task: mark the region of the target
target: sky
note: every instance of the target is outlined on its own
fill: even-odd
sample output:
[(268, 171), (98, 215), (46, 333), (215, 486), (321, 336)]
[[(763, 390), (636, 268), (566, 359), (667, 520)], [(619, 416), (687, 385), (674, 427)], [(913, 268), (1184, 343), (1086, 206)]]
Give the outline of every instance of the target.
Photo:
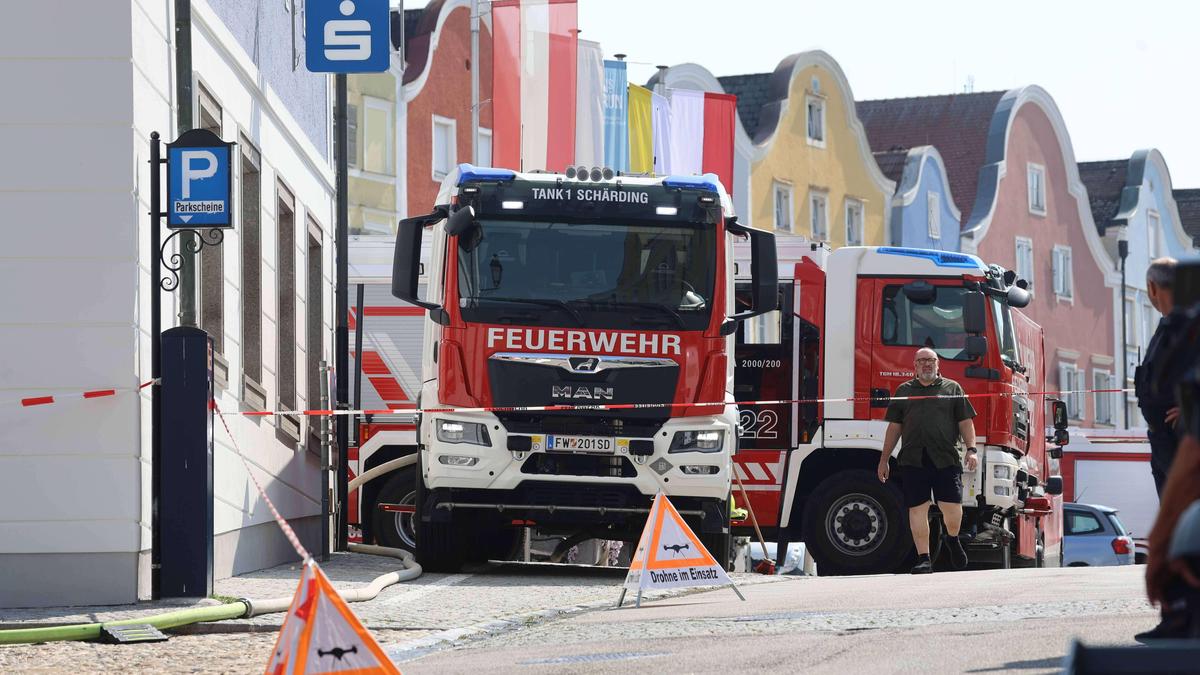
[[(812, 49), (824, 49), (842, 66), (856, 100), (1009, 89), (1028, 84), (1041, 85), (1054, 98), (1066, 122), (1078, 161), (1126, 159), (1138, 148), (1158, 148), (1167, 161), (1175, 188), (1200, 187), (1200, 3), (1162, 0), (1115, 1), (1047, 0), (1007, 0), (1003, 2), (847, 0), (817, 3), (804, 0), (578, 0), (581, 38), (600, 42), (607, 58), (618, 52), (628, 54), (630, 82), (645, 83), (660, 65), (699, 63), (718, 76), (772, 71), (786, 55)], [(426, 0), (407, 0), (406, 9), (424, 6)]]

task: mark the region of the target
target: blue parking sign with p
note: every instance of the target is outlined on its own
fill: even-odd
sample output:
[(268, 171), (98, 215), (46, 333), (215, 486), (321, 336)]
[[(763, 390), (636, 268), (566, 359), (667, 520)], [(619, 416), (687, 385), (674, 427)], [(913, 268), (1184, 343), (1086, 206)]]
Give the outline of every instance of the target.
[(168, 145), (167, 166), (168, 228), (232, 228), (232, 143), (226, 143), (210, 131), (193, 130), (185, 133), (173, 143)]
[(388, 70), (390, 61), (390, 13), (388, 0), (308, 0), (306, 7), (306, 67), (310, 72), (349, 73), (383, 72)]

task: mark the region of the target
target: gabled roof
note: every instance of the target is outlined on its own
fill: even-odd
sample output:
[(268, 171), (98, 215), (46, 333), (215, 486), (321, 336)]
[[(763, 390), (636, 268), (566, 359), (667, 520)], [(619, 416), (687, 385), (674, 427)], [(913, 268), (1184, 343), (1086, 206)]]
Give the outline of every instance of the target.
[(877, 152), (872, 153), (882, 173), (890, 179), (894, 181), (899, 185), (904, 171), (908, 156), (908, 150), (895, 150), (897, 151)]
[(432, 0), (424, 9), (405, 10), (405, 32), (407, 47), (406, 62), (403, 83), (407, 84), (418, 79), (427, 66), (433, 33), (437, 29), (438, 19), (447, 0)]
[[(418, 23), (425, 8), (404, 10), (403, 11), (404, 44), (408, 44), (416, 34)], [(391, 25), (391, 39), (393, 50), (399, 50), (401, 47), (400, 41), (401, 11), (397, 9), (392, 9), (390, 15)]]
[(933, 145), (940, 153), (946, 166), (948, 183), (964, 218), (969, 217), (974, 204), (979, 178), (979, 171), (985, 161), (989, 128), (998, 104), (1005, 91), (987, 92), (876, 100), (856, 102), (857, 114), (865, 128), (872, 150), (877, 153), (903, 151), (922, 145)]
[(769, 81), (772, 73), (757, 73), (753, 74), (726, 76), (717, 78), (725, 92), (737, 96), (737, 109), (738, 115), (748, 136), (754, 138), (758, 127), (761, 108), (769, 102)]
[(1200, 247), (1200, 189), (1179, 189), (1172, 192), (1178, 208), (1181, 223), (1184, 229), (1192, 238), (1194, 246)]
[(1091, 209), (1099, 233), (1103, 236), (1106, 228), (1120, 211), (1122, 192), (1126, 185), (1127, 175), (1129, 167), (1129, 160), (1109, 160), (1078, 163), (1080, 178), (1087, 189)]

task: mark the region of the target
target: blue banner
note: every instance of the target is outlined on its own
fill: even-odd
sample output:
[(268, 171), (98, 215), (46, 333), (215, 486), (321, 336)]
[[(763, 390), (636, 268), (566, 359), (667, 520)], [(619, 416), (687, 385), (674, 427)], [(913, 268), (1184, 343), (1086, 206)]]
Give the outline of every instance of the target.
[(621, 61), (604, 60), (604, 85), (603, 104), (604, 126), (604, 165), (618, 171), (627, 172), (629, 168), (628, 113), (628, 87), (626, 63)]

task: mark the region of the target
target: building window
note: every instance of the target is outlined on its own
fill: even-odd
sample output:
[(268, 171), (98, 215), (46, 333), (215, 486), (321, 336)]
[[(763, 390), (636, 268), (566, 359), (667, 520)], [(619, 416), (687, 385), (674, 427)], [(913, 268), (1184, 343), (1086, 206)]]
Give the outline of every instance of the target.
[(854, 199), (847, 198), (845, 209), (845, 237), (846, 245), (853, 246), (862, 244), (863, 238), (864, 205), (861, 201)]
[(1029, 208), (1030, 212), (1041, 215), (1046, 215), (1045, 170), (1043, 166), (1032, 163), (1028, 165), (1028, 194)]
[[(323, 355), (324, 332), (323, 311), (324, 304), (323, 251), (323, 236), (321, 226), (310, 218), (308, 224), (306, 268), (306, 310), (305, 314), (306, 330), (305, 350), (306, 356), (306, 371), (307, 407), (311, 409), (321, 408), (321, 372), (320, 365)], [(310, 449), (320, 449), (319, 418), (307, 417), (307, 443)]]
[(810, 145), (824, 147), (826, 138), (825, 117), (825, 102), (823, 98), (809, 95), (806, 100), (807, 139)]
[(1015, 249), (1016, 273), (1018, 278), (1026, 280), (1028, 290), (1032, 293), (1034, 289), (1034, 267), (1033, 244), (1031, 239), (1023, 237), (1016, 237), (1015, 242)]
[(1060, 363), (1058, 367), (1059, 396), (1066, 404), (1068, 417), (1077, 420), (1082, 420), (1084, 416), (1083, 394), (1079, 390), (1083, 389), (1082, 371), (1073, 364)]
[(267, 402), (262, 385), (262, 307), (261, 188), (260, 154), (244, 135), (239, 138), (240, 166), (240, 191), (238, 203), (240, 216), (239, 231), (241, 250), (241, 341), (244, 403), (253, 410), (267, 410)]
[(789, 232), (793, 231), (793, 186), (775, 180), (773, 184), (775, 228), (781, 230)]
[(810, 232), (812, 241), (828, 241), (827, 201), (827, 197), (825, 193), (812, 190), (810, 193)]
[(1161, 243), (1162, 241), (1161, 222), (1158, 213), (1150, 210), (1147, 215), (1147, 229), (1148, 249), (1149, 257), (1151, 261), (1155, 260), (1163, 255)]
[(346, 162), (348, 166), (359, 167), (359, 107), (352, 103), (346, 103), (346, 143), (347, 147)]
[(392, 139), (394, 132), (394, 117), (391, 104), (384, 100), (364, 96), (364, 121), (362, 168), (366, 171), (375, 173), (386, 174), (392, 172)]
[(1094, 396), (1095, 422), (1101, 424), (1113, 424), (1113, 404), (1114, 394), (1108, 390), (1115, 389), (1115, 380), (1110, 372), (1106, 370), (1092, 369), (1092, 389), (1095, 390)]
[[(296, 219), (295, 198), (289, 189), (281, 183), (276, 187), (277, 218), (277, 247), (276, 280), (277, 300), (276, 333), (277, 362), (276, 367), (277, 392), (276, 403), (280, 410), (294, 410), (296, 406)], [(277, 438), (286, 444), (299, 439), (299, 421), (291, 415), (276, 416), (278, 428)]]
[(928, 235), (932, 240), (940, 240), (940, 198), (938, 193), (927, 193), (927, 213)]
[(440, 181), (446, 177), (456, 163), (456, 123), (454, 119), (440, 117), (435, 115), (433, 119), (433, 130), (432, 157), (433, 177), (434, 181)]
[[(214, 371), (215, 384), (220, 387), (227, 387), (227, 370), (223, 356), (225, 352), (224, 337), (224, 246), (205, 246), (199, 255), (200, 296), (198, 305), (199, 311), (199, 325), (212, 337), (215, 356)], [(201, 83), (197, 83), (197, 126), (222, 138), (222, 109), (215, 99)]]
[(479, 132), (478, 151), (479, 156), (478, 161), (481, 166), (492, 167), (492, 130), (485, 128), (480, 128)]
[(1059, 298), (1068, 299), (1073, 299), (1073, 277), (1071, 248), (1064, 246), (1055, 246), (1053, 252), (1053, 276), (1054, 292)]

